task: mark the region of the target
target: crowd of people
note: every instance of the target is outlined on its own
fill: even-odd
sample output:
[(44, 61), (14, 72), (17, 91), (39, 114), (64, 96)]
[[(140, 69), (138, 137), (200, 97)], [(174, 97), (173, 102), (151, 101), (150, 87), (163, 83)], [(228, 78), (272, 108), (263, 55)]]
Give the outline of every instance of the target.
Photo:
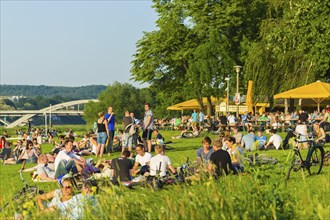
[[(72, 191), (72, 183), (63, 178), (69, 174), (80, 175), (86, 180), (95, 173), (102, 173), (106, 170), (112, 170), (107, 175), (113, 184), (118, 184), (131, 181), (138, 176), (153, 178), (158, 175), (163, 178), (169, 173), (174, 176), (178, 174), (180, 169), (173, 166), (170, 158), (165, 155), (164, 139), (160, 133), (155, 127), (157, 126), (149, 103), (144, 104), (145, 114), (142, 123), (134, 118), (134, 113), (126, 111), (122, 121), (124, 128), (121, 132), (115, 133), (115, 114), (112, 106), (108, 107), (107, 113), (99, 112), (94, 131), (92, 130), (80, 140), (76, 141), (76, 134), (71, 130), (67, 130), (65, 135), (58, 135), (57, 131), (48, 133), (47, 137), (42, 137), (43, 132), (38, 129), (20, 134), (22, 138), (18, 140), (16, 146), (12, 147), (10, 142), (6, 141), (6, 135), (1, 137), (0, 142), (2, 151), (0, 155), (4, 164), (22, 164), (22, 171), (26, 163), (37, 163), (36, 174), (40, 180), (49, 181), (59, 181), (62, 188), (45, 194), (37, 198), (39, 208), (43, 212), (58, 210), (65, 215), (67, 209), (72, 209), (70, 218), (77, 219), (82, 208), (80, 203), (83, 198), (90, 198), (90, 188), (88, 184), (84, 186), (82, 195), (74, 195)], [(316, 141), (325, 139), (330, 127), (330, 107), (319, 114), (316, 110), (312, 115), (302, 111), (285, 115), (277, 113), (265, 113), (260, 116), (245, 112), (238, 121), (233, 114), (222, 115), (217, 119), (213, 119), (213, 122), (201, 112), (194, 111), (190, 117), (183, 117), (183, 121), (174, 120), (181, 132), (179, 136), (173, 136), (172, 139), (197, 137), (205, 130), (210, 131), (211, 125), (216, 126), (212, 129), (219, 135), (212, 141), (209, 135), (203, 138), (202, 145), (196, 152), (196, 173), (204, 172), (217, 178), (232, 173), (244, 172), (244, 163), (243, 158), (246, 151), (277, 149), (283, 148), (283, 140), (277, 132), (291, 128), (304, 137), (306, 137), (309, 130), (313, 130), (318, 136)], [(94, 155), (101, 159), (105, 154), (110, 155), (117, 143), (122, 148), (120, 157), (101, 163), (95, 164), (90, 160), (86, 160), (84, 156)], [(50, 152), (43, 152), (41, 145), (44, 140), (54, 144), (54, 149)], [(269, 133), (270, 137), (268, 141), (264, 133), (265, 131)], [(52, 200), (46, 206), (44, 200)], [(243, 136), (242, 129), (246, 129), (247, 133)], [(53, 141), (54, 136), (58, 137), (58, 142)], [(300, 148), (308, 148), (305, 144)], [(155, 155), (151, 156), (153, 150)]]

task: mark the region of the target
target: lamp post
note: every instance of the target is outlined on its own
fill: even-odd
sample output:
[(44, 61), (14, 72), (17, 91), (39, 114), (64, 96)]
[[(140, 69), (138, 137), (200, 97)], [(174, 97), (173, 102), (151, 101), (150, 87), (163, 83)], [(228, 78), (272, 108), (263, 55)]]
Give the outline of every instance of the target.
[(237, 120), (239, 116), (239, 107), (240, 101), (239, 86), (239, 74), (242, 68), (242, 66), (236, 65), (234, 67), (237, 74), (236, 92), (235, 96), (236, 112), (236, 116)]
[(229, 80), (230, 82), (230, 77), (229, 76), (225, 78), (225, 81), (227, 81), (227, 88), (226, 89), (227, 93), (226, 108), (226, 114), (228, 114), (229, 108), (229, 82), (230, 84)]

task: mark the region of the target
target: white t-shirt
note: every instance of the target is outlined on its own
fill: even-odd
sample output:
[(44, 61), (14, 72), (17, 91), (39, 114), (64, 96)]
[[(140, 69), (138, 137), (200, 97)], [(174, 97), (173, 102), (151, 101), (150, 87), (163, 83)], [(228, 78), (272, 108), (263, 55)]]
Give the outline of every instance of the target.
[(148, 163), (152, 157), (153, 156), (149, 153), (147, 152), (146, 151), (144, 156), (141, 156), (138, 154), (135, 159), (135, 162), (137, 162), (142, 166), (146, 165), (147, 161)]
[(151, 176), (155, 176), (157, 171), (159, 170), (160, 162), (161, 162), (160, 172), (160, 176), (166, 176), (166, 172), (167, 166), (171, 164), (170, 158), (164, 155), (158, 154), (150, 159), (150, 174)]
[(269, 141), (274, 145), (276, 149), (280, 149), (279, 148), (282, 142), (282, 138), (277, 134), (273, 134), (270, 138)]
[(229, 115), (228, 118), (228, 123), (231, 124), (235, 124), (236, 123), (236, 119), (235, 116), (231, 115)]
[(300, 134), (303, 135), (307, 135), (307, 126), (304, 124), (298, 124), (296, 127), (295, 132)]
[(58, 165), (61, 160), (65, 160), (68, 161), (73, 158), (79, 160), (80, 158), (79, 156), (75, 155), (72, 151), (69, 153), (68, 154), (65, 150), (61, 150), (58, 154), (55, 159), (55, 172), (56, 172)]

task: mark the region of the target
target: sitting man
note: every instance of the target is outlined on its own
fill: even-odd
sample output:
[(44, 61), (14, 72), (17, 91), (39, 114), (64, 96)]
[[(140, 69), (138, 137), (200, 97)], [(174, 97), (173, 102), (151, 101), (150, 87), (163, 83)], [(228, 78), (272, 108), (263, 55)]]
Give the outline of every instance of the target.
[(214, 154), (213, 152), (210, 158), (210, 162), (208, 165), (208, 170), (212, 172), (215, 172), (215, 176), (218, 177), (224, 174), (227, 175), (229, 174), (229, 170), (232, 169), (231, 157), (230, 156), (228, 152), (224, 150), (222, 150), (222, 141), (220, 138), (216, 138), (213, 143)]
[(276, 131), (275, 129), (271, 129), (270, 132), (271, 137), (270, 138), (268, 142), (265, 146), (265, 149), (274, 149), (278, 150), (280, 147), (282, 143), (282, 139), (277, 133), (276, 135)]
[(253, 146), (255, 142), (256, 138), (256, 137), (253, 130), (250, 130), (247, 134), (242, 137), (241, 146), (242, 147), (249, 151), (256, 150), (252, 148), (254, 147)]
[(128, 150), (124, 150), (121, 155), (121, 157), (113, 159), (111, 162), (111, 166), (114, 171), (114, 173), (112, 179), (112, 183), (118, 186), (119, 182), (130, 181), (131, 179), (133, 166), (131, 160), (127, 158), (131, 157), (130, 156), (130, 152)]
[[(150, 160), (152, 156), (150, 153), (146, 152), (145, 153), (144, 147), (142, 144), (138, 144), (140, 145), (137, 145), (136, 150), (137, 154), (135, 158), (135, 161), (133, 169), (133, 174), (139, 174), (144, 175), (145, 172), (149, 172), (150, 168), (149, 166), (150, 164)], [(138, 168), (139, 165), (141, 165), (141, 168)]]
[(174, 174), (176, 173), (176, 169), (173, 167), (169, 157), (165, 156), (164, 154), (163, 147), (159, 145), (157, 145), (156, 144), (155, 149), (156, 156), (152, 157), (150, 160), (150, 176), (152, 177), (156, 176), (158, 170), (159, 171), (160, 171), (159, 175), (162, 177), (165, 177), (167, 168), (169, 168), (172, 173)]
[(204, 163), (207, 163), (210, 159), (211, 155), (214, 151), (212, 147), (211, 146), (211, 139), (209, 137), (205, 137), (202, 142), (203, 146), (198, 149), (196, 154), (197, 160), (197, 164), (200, 165)]
[(66, 140), (64, 143), (64, 149), (59, 152), (55, 159), (55, 177), (58, 178), (67, 174), (71, 171), (74, 174), (78, 173), (79, 170), (80, 172), (85, 165), (86, 165), (85, 160), (83, 157), (78, 156), (72, 151), (73, 145), (73, 141), (71, 140)]
[(161, 135), (157, 129), (153, 130), (153, 133), (155, 137), (156, 144), (162, 145), (163, 143), (164, 145), (164, 139), (162, 135)]
[(52, 181), (56, 181), (55, 176), (55, 171), (49, 168), (48, 165), (48, 159), (46, 154), (40, 154), (38, 158), (37, 173), (39, 177), (41, 180)]

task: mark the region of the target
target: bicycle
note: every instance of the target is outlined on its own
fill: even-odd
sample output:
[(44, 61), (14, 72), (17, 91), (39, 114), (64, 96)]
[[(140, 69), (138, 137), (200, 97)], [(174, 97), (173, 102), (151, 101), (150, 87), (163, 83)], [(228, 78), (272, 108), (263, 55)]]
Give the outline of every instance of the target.
[(262, 165), (271, 164), (275, 164), (279, 161), (276, 159), (271, 157), (266, 154), (262, 154), (258, 155), (258, 153), (253, 154), (255, 155), (248, 155), (248, 157), (244, 157), (242, 158), (244, 162), (245, 163), (249, 163), (247, 164), (251, 166), (256, 165)]
[[(295, 139), (296, 145), (293, 150), (294, 152), (289, 170), (286, 177), (286, 182), (290, 177), (291, 171), (297, 172), (301, 169), (307, 169), (309, 174), (311, 175), (320, 173), (322, 169), (324, 158), (325, 153), (323, 148), (324, 142), (318, 142), (318, 143), (314, 141), (313, 136), (304, 135), (297, 133), (295, 133), (296, 137)], [(309, 143), (307, 155), (305, 161), (303, 158), (300, 151), (299, 146), (298, 148), (299, 143)], [(308, 139), (303, 141), (299, 140), (301, 136), (304, 136)]]
[(42, 190), (39, 190), (38, 186), (29, 186), (27, 182), (24, 179), (22, 173), (22, 168), (20, 171), (20, 177), (23, 183), (24, 181), (25, 185), (17, 194), (15, 194), (11, 201), (6, 203), (3, 207), (0, 208), (0, 212), (2, 212), (10, 203), (14, 203), (18, 205), (20, 205), (28, 201), (33, 199), (36, 195), (40, 194), (44, 194)]

